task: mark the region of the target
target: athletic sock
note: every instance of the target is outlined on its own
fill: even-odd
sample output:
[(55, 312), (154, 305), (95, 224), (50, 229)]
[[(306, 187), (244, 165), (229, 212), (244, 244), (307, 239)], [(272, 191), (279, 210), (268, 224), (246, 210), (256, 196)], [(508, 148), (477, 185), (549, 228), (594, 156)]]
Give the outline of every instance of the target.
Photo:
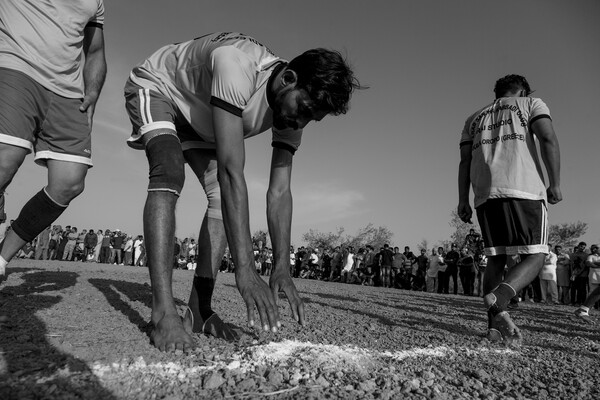
[(194, 276), (193, 284), (197, 294), (198, 306), (201, 318), (205, 321), (214, 314), (214, 312), (211, 307), (212, 297), (214, 289), (215, 283), (215, 279), (211, 278), (204, 277)]
[(589, 307), (583, 306), (583, 305), (579, 307), (579, 310), (582, 311), (583, 314), (589, 314)]
[(495, 303), (491, 304), (488, 310), (492, 317), (494, 317), (498, 314), (504, 311), (510, 300), (512, 298), (516, 295), (516, 291), (509, 284), (505, 283), (501, 283), (491, 294), (495, 297)]
[(0, 257), (0, 276), (6, 275), (5, 274), (6, 267), (8, 263), (1, 255)]

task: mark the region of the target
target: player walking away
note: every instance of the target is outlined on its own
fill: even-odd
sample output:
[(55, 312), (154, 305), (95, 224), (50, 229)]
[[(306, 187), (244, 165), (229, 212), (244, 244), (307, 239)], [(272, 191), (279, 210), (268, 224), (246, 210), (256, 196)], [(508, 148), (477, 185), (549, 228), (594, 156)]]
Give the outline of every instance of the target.
[(600, 304), (600, 254), (598, 245), (596, 243), (590, 247), (591, 254), (587, 258), (585, 262), (589, 269), (589, 280), (590, 294), (579, 308), (575, 310), (575, 316), (589, 323), (594, 323), (594, 322), (589, 315), (589, 309), (593, 307), (598, 309)]
[(91, 165), (91, 128), (96, 103), (104, 81), (106, 70), (103, 35), (104, 9), (102, 0), (59, 1), (43, 2), (32, 0), (1, 0), (0, 7), (0, 196), (1, 198), (28, 153), (35, 152), (35, 162), (48, 168), (48, 184), (25, 204), (0, 246), (0, 280), (4, 277), (6, 265), (26, 243), (30, 242), (61, 215), (71, 201), (83, 191), (85, 177)]
[[(286, 293), (296, 320), (304, 324), (304, 307), (289, 274), (289, 258), (292, 200), (290, 186), (293, 155), (300, 145), (302, 130), (310, 121), (319, 121), (327, 115), (346, 114), (351, 94), (359, 85), (340, 53), (323, 49), (309, 50), (288, 63), (251, 37), (238, 33), (214, 33), (181, 43), (164, 46), (132, 70), (125, 88), (126, 106), (134, 129), (128, 143), (132, 148), (145, 149), (150, 168), (148, 193), (144, 213), (144, 233), (153, 294), (153, 344), (163, 351), (193, 346), (192, 337), (185, 330), (175, 308), (171, 285), (172, 238), (175, 232), (175, 207), (184, 183), (184, 163), (187, 162), (205, 190), (208, 201), (208, 208), (200, 229), (197, 267), (185, 320), (194, 332), (205, 332), (221, 338), (234, 339), (236, 334), (212, 311), (211, 300), (220, 261), (228, 243), (234, 260), (237, 286), (246, 304), (249, 325), (255, 325), (254, 306), (258, 309), (263, 329), (276, 331), (280, 324), (276, 301), (277, 291)], [(244, 172), (245, 155), (244, 140), (271, 128), (273, 133), (270, 179), (267, 195), (267, 216), (273, 251), (273, 269), (268, 286), (254, 270), (248, 211), (248, 196)]]
[[(488, 260), (484, 281), (484, 304), (488, 312), (488, 338), (493, 340), (502, 338), (507, 344), (521, 340), (521, 333), (506, 311), (509, 300), (537, 276), (548, 252), (547, 237), (547, 203), (555, 204), (562, 200), (560, 185), (560, 162), (559, 145), (553, 127), (548, 107), (541, 99), (529, 97), (531, 90), (526, 78), (518, 75), (509, 75), (498, 80), (494, 88), (495, 100), (469, 117), (465, 124), (460, 142), (459, 193), (458, 215), (465, 222), (471, 222), (472, 210), (469, 201), (469, 185), (473, 185), (475, 206)], [(507, 255), (520, 254), (521, 262), (511, 268), (503, 279)], [(542, 164), (537, 156), (538, 147), (548, 174), (549, 186), (545, 184), (542, 172)]]

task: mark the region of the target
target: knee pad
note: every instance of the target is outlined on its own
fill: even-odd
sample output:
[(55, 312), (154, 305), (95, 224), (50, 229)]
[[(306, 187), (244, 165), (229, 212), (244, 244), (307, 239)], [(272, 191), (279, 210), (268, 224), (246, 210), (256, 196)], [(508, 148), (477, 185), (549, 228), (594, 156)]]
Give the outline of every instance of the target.
[(218, 182), (217, 173), (217, 169), (207, 171), (204, 177), (202, 184), (207, 197), (208, 202), (207, 217), (222, 220), (221, 200), (220, 187)]
[(171, 192), (179, 196), (183, 187), (185, 179), (184, 164), (184, 158), (179, 139), (175, 135), (169, 134), (165, 134), (154, 137), (146, 143), (146, 154), (149, 164), (149, 180), (148, 191), (166, 191)]
[(22, 209), (17, 219), (13, 222), (12, 227), (16, 234), (25, 241), (29, 242), (36, 238), (42, 231), (56, 220), (64, 211), (67, 207), (59, 204), (49, 197), (44, 188), (28, 201)]

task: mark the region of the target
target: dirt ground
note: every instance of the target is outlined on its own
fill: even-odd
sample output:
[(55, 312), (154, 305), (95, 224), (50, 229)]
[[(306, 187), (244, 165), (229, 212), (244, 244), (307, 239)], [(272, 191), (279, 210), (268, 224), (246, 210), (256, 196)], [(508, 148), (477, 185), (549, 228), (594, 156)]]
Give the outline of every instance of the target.
[[(286, 299), (279, 300), (284, 326), (277, 334), (257, 332), (246, 327), (245, 308), (236, 288), (233, 274), (219, 273), (213, 306), (222, 318), (237, 327), (242, 335), (240, 342), (230, 343), (201, 335), (196, 337), (197, 347), (193, 352), (161, 353), (150, 344), (148, 325), (151, 301), (148, 271), (142, 268), (50, 261), (14, 261), (9, 267), (9, 276), (0, 290), (0, 399), (163, 399), (230, 398), (306, 399), (421, 398), (452, 399), (458, 398), (507, 399), (535, 398), (600, 399), (600, 338), (598, 325), (587, 325), (571, 318), (572, 307), (523, 303), (512, 315), (524, 334), (523, 346), (511, 349), (484, 339), (485, 317), (480, 298), (442, 295), (305, 280), (296, 281), (306, 305), (307, 326), (301, 328), (292, 319)], [(193, 271), (176, 270), (174, 274), (174, 292), (182, 312), (189, 293)]]

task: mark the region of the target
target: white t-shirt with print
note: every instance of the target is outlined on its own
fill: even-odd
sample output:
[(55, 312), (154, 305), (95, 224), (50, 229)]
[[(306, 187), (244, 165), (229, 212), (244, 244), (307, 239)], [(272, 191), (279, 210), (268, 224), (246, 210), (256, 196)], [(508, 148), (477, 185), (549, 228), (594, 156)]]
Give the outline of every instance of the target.
[(546, 187), (539, 157), (537, 139), (531, 129), (531, 123), (540, 118), (550, 118), (549, 109), (541, 99), (526, 97), (502, 97), (467, 118), (461, 137), (460, 144), (472, 143), (472, 156), (470, 176), (474, 192), (474, 204), (476, 208), (491, 198), (514, 198), (536, 200), (546, 200)]
[[(267, 99), (267, 88), (269, 79), (275, 70), (286, 62), (273, 54), (269, 49), (254, 39), (241, 33), (228, 32), (210, 34), (185, 42), (165, 46), (159, 49), (146, 60), (131, 71), (130, 79), (139, 86), (158, 92), (173, 101), (186, 120), (205, 144), (203, 148), (214, 148), (215, 139), (212, 115), (212, 107), (219, 107), (242, 118), (244, 138), (249, 138), (272, 128), (273, 142), (282, 144), (294, 151), (298, 149), (303, 131), (290, 128), (278, 130), (273, 127), (273, 115)], [(145, 131), (156, 129), (150, 124), (143, 127), (127, 141), (132, 148), (142, 148), (138, 140)], [(184, 141), (182, 149), (186, 150)]]

